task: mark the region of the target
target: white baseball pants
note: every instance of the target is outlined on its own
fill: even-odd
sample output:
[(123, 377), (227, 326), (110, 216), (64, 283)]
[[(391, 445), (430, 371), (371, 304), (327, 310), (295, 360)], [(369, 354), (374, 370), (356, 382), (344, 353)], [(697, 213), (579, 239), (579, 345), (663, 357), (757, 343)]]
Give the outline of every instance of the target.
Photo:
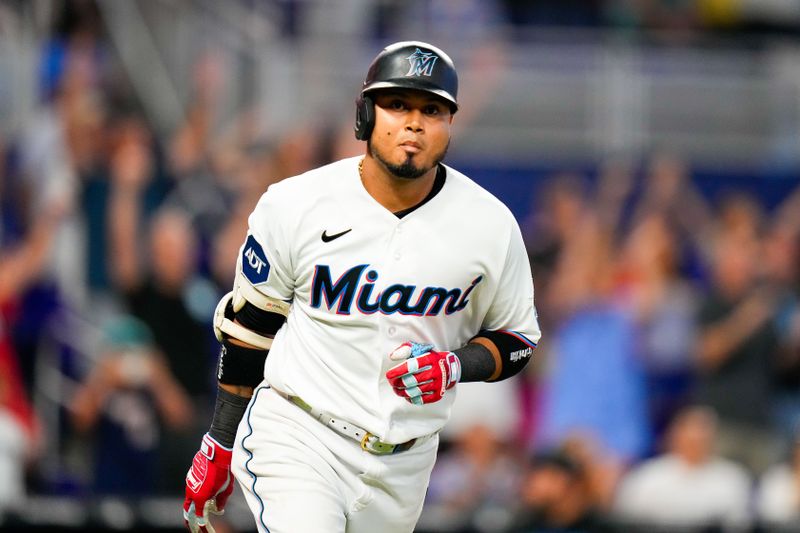
[(406, 451), (391, 455), (378, 456), (362, 450), (359, 443), (343, 436), (322, 424), (268, 387), (258, 387), (239, 426), (232, 459), (232, 470), (243, 491), (260, 533), (411, 533), (418, 520), (438, 448), (438, 435), (422, 440)]

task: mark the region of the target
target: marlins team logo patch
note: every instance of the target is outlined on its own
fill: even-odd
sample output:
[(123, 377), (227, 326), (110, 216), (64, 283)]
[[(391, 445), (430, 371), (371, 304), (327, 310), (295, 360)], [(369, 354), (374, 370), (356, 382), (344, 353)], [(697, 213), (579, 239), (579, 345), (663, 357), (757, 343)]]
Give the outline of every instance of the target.
[(438, 56), (431, 52), (424, 52), (417, 48), (413, 54), (407, 57), (407, 59), (410, 63), (410, 68), (406, 75), (407, 76), (431, 76), (433, 71), (434, 66)]
[(242, 271), (246, 278), (253, 284), (258, 284), (267, 281), (270, 267), (265, 254), (262, 248), (252, 235), (249, 235), (243, 248), (242, 265)]

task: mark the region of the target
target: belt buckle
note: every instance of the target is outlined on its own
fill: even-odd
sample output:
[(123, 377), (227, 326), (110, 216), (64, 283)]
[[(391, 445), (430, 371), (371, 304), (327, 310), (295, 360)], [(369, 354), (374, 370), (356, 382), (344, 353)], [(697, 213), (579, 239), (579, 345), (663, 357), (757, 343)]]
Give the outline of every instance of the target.
[(370, 453), (377, 455), (386, 455), (394, 453), (397, 446), (392, 444), (387, 444), (380, 441), (377, 436), (366, 431), (364, 436), (361, 440), (361, 448)]

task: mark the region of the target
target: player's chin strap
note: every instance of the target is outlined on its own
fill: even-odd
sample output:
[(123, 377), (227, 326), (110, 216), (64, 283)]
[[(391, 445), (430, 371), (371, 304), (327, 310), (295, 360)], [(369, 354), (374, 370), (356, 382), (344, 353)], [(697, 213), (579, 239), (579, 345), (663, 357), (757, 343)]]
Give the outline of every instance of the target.
[(268, 350), (272, 347), (272, 338), (260, 334), (233, 321), (236, 312), (244, 306), (245, 302), (249, 302), (264, 311), (281, 315), (287, 317), (290, 305), (285, 302), (266, 296), (250, 287), (237, 286), (235, 291), (229, 292), (221, 299), (216, 308), (214, 318), (214, 331), (218, 340), (222, 342), (226, 335), (261, 349)]

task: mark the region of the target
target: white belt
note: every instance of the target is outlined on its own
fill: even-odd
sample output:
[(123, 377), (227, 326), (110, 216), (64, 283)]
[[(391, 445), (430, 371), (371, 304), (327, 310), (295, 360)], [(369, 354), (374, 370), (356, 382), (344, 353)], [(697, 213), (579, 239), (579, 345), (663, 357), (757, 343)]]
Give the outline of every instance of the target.
[(402, 452), (408, 450), (416, 443), (427, 438), (414, 439), (398, 444), (391, 444), (381, 441), (379, 437), (349, 422), (317, 409), (309, 405), (298, 396), (290, 395), (273, 387), (274, 391), (282, 397), (301, 408), (318, 421), (342, 435), (358, 442), (365, 451), (377, 455), (387, 455)]

